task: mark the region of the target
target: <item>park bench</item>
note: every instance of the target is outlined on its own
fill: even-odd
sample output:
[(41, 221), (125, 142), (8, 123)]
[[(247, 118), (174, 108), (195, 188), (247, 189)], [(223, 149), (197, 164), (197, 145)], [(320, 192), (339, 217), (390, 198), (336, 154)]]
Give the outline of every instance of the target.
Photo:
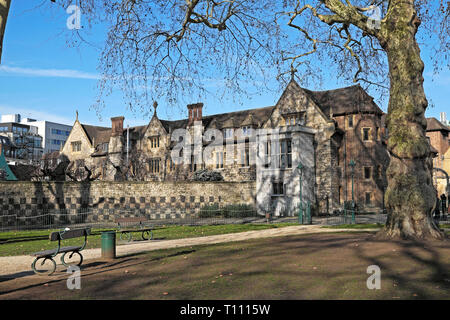
[[(64, 266), (69, 267), (69, 266), (65, 261), (65, 257), (67, 253), (70, 253), (69, 259), (71, 259), (74, 254), (78, 254), (80, 261), (75, 265), (80, 266), (83, 261), (83, 255), (79, 252), (84, 249), (87, 243), (87, 237), (90, 233), (91, 229), (89, 228), (84, 228), (82, 229), (75, 229), (73, 230), (67, 229), (56, 232), (52, 232), (49, 237), (50, 241), (58, 241), (57, 248), (33, 253), (31, 255), (36, 257), (31, 266), (33, 270), (36, 274), (46, 274), (50, 275), (54, 273), (56, 269), (56, 263), (54, 259), (58, 254), (62, 254), (61, 258), (61, 262)], [(80, 237), (84, 237), (84, 241), (83, 245), (79, 246), (71, 246), (61, 247), (61, 241), (69, 239), (78, 238)], [(46, 271), (41, 271), (36, 269), (36, 263), (43, 258), (43, 260), (40, 266), (44, 265), (47, 260), (50, 260), (53, 264), (51, 269)]]
[(152, 240), (153, 236), (152, 227), (148, 225), (149, 220), (145, 217), (129, 217), (127, 218), (117, 218), (115, 223), (118, 223), (118, 231), (120, 234), (120, 239), (122, 240), (126, 239), (130, 243), (132, 239), (132, 232), (140, 232), (143, 240)]

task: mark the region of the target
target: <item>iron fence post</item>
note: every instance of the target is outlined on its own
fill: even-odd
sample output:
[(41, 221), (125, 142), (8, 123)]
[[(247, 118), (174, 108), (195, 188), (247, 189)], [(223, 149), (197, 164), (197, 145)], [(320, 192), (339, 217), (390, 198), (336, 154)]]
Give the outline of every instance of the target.
[(307, 212), (307, 218), (308, 224), (312, 224), (311, 209), (311, 204), (308, 200), (307, 205), (307, 209), (306, 214)]
[(302, 224), (303, 224), (303, 214), (302, 195), (302, 180), (303, 166), (301, 162), (300, 161), (297, 167), (299, 170), (299, 183), (300, 193), (299, 214), (299, 223)]

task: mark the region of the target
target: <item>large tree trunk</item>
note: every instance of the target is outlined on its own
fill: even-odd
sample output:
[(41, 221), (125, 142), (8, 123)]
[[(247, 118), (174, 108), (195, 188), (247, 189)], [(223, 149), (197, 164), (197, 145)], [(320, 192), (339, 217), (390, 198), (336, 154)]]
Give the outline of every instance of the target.
[(413, 5), (413, 0), (391, 1), (396, 4), (390, 18), (385, 25), (383, 47), (387, 54), (390, 74), (390, 96), (387, 120), (389, 136), (388, 147), (391, 157), (390, 164), (387, 170), (388, 185), (385, 196), (385, 202), (388, 213), (387, 223), (384, 229), (379, 232), (378, 237), (386, 238), (443, 239), (444, 235), (435, 224), (431, 217), (436, 201), (436, 192), (432, 184), (432, 160), (430, 156), (430, 146), (425, 134), (426, 126), (426, 120), (424, 114), (428, 103), (423, 88), (423, 75), (424, 65), (420, 57), (420, 51), (415, 36), (420, 23)]
[(8, 14), (11, 2), (11, 0), (0, 0), (0, 64), (1, 62), (2, 53), (3, 45), (3, 41), (5, 30)]

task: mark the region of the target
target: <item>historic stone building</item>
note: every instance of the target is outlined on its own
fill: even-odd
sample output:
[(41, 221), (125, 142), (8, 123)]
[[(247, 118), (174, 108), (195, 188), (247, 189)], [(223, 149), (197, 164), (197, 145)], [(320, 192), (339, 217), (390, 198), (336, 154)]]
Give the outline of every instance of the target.
[(383, 196), (387, 184), (385, 174), (389, 161), (389, 157), (386, 147), (384, 118), (382, 110), (374, 103), (373, 99), (358, 85), (326, 91), (312, 91), (302, 88), (296, 82), (291, 82), (278, 103), (281, 113), (288, 122), (291, 114), (297, 114), (303, 121), (304, 125), (316, 130), (314, 137), (315, 159), (315, 194), (320, 213), (330, 213), (337, 209), (341, 208), (345, 201), (352, 201), (352, 169), (350, 165), (351, 159), (355, 164), (353, 171), (353, 195), (355, 202), (359, 207), (369, 211), (381, 209), (384, 201)]
[[(260, 211), (271, 211), (278, 215), (294, 213), (299, 204), (300, 188), (300, 173), (302, 173), (302, 197), (305, 202), (310, 200), (316, 212), (325, 213), (342, 208), (343, 202), (351, 200), (351, 177), (350, 160), (354, 160), (354, 199), (360, 206), (381, 208), (385, 184), (385, 171), (388, 161), (383, 135), (382, 112), (372, 99), (359, 85), (328, 91), (311, 91), (300, 87), (295, 81), (291, 80), (275, 106), (206, 116), (202, 115), (203, 103), (187, 105), (188, 118), (175, 121), (159, 119), (156, 107), (152, 118), (147, 126), (123, 128), (123, 117), (112, 118), (111, 128), (100, 127), (81, 124), (77, 118), (62, 152), (80, 170), (88, 169), (101, 180), (177, 181), (193, 179), (194, 173), (204, 169), (219, 171), (225, 181), (256, 181), (255, 199)], [(297, 166), (302, 163), (302, 172)]]

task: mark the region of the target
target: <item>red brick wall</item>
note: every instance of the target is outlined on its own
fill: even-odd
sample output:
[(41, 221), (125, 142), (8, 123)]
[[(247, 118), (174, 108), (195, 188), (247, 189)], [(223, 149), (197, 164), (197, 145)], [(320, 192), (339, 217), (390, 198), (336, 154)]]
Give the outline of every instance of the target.
[(430, 138), (430, 144), (438, 151), (438, 155), (437, 157), (433, 159), (433, 165), (436, 167), (442, 167), (442, 161), (441, 156), (445, 154), (449, 147), (449, 138), (448, 133), (446, 137), (442, 131), (428, 131), (427, 133), (426, 131), (426, 136)]
[[(381, 117), (373, 114), (353, 114), (353, 127), (349, 127), (348, 115), (334, 117), (339, 128), (345, 131), (345, 136), (339, 149), (339, 167), (341, 171), (341, 204), (346, 200), (350, 201), (352, 198), (352, 189), (351, 168), (348, 163), (353, 159), (356, 163), (354, 170), (354, 193), (355, 201), (360, 205), (365, 206), (366, 198), (366, 193), (370, 193), (370, 204), (366, 209), (383, 207), (383, 191), (387, 184), (385, 174), (389, 161), (389, 157), (385, 146), (382, 141)], [(364, 173), (364, 167), (370, 168), (370, 178), (365, 180)], [(363, 129), (368, 128), (368, 141), (363, 141)]]

